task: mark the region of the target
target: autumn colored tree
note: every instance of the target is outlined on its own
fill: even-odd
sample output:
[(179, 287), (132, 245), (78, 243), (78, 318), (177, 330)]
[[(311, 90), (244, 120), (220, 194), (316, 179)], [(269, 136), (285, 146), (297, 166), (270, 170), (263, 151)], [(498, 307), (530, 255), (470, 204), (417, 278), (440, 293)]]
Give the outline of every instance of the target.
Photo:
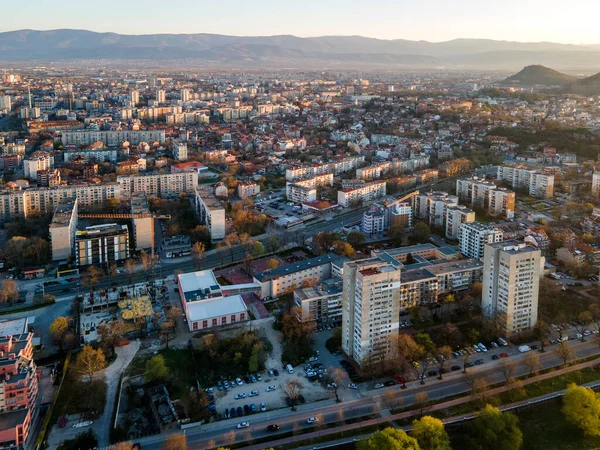
[(472, 448), (476, 449), (497, 450), (517, 450), (521, 448), (523, 441), (523, 436), (521, 431), (518, 426), (518, 418), (513, 414), (509, 412), (501, 412), (496, 408), (488, 404), (473, 420), (470, 425), (470, 432), (467, 438)]
[(425, 416), (420, 419), (413, 421), (413, 429), (411, 432), (411, 436), (416, 439), (420, 447), (427, 450), (451, 450), (450, 439), (445, 429), (442, 421), (436, 418), (429, 416)]
[(572, 423), (576, 426), (587, 436), (600, 436), (600, 395), (591, 389), (570, 383), (563, 397), (563, 406), (562, 411), (568, 421)]
[(185, 435), (181, 434), (170, 434), (165, 440), (165, 441), (159, 450), (187, 450), (187, 441)]
[(2, 284), (0, 288), (0, 302), (11, 303), (19, 297), (18, 286), (16, 282), (12, 279), (5, 279)]
[(379, 450), (386, 449), (409, 450), (420, 450), (420, 447), (416, 439), (409, 436), (402, 430), (390, 427), (381, 431), (377, 431), (367, 439), (356, 442), (356, 450)]
[(95, 349), (89, 345), (86, 345), (78, 355), (75, 367), (78, 372), (86, 377), (88, 382), (92, 382), (95, 373), (101, 370), (106, 366), (106, 362), (104, 354), (101, 349)]

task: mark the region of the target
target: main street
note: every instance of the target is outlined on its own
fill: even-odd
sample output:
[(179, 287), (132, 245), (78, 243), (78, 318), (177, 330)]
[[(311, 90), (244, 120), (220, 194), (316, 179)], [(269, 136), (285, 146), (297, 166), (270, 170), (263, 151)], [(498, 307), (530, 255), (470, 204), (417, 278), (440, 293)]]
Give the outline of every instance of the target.
[[(468, 377), (460, 372), (452, 372), (445, 375), (444, 380), (428, 379), (424, 386), (417, 381), (408, 383), (408, 388), (403, 390), (396, 386), (376, 390), (362, 386), (359, 399), (336, 404), (334, 400), (323, 401), (318, 403), (301, 405), (295, 413), (287, 408), (253, 415), (248, 417), (220, 421), (185, 430), (189, 447), (195, 449), (207, 448), (213, 444), (226, 446), (239, 442), (250, 442), (270, 434), (275, 435), (307, 428), (315, 429), (306, 423), (306, 419), (320, 414), (323, 418), (321, 424), (331, 424), (350, 419), (362, 417), (382, 411), (386, 408), (382, 397), (386, 391), (391, 390), (404, 400), (405, 407), (414, 404), (415, 395), (420, 392), (427, 392), (428, 399), (437, 401), (460, 394), (466, 394), (472, 392)], [(487, 361), (484, 365), (469, 368), (467, 373), (484, 375), (488, 385), (503, 382), (505, 378), (499, 367), (502, 361)], [(570, 344), (578, 358), (585, 358), (600, 354), (600, 349), (596, 342), (588, 341), (584, 343), (571, 341)], [(539, 353), (541, 368), (546, 369), (562, 366), (562, 360), (554, 353), (551, 346), (546, 353)], [(145, 449), (159, 449), (167, 435), (158, 435), (138, 440)], [(513, 376), (520, 377), (528, 374), (528, 370), (521, 361), (523, 355), (519, 354), (510, 358), (519, 361)], [(276, 433), (267, 433), (266, 426), (270, 424), (277, 424), (281, 429)], [(249, 421), (250, 427), (240, 430), (236, 430), (236, 424), (243, 421)]]

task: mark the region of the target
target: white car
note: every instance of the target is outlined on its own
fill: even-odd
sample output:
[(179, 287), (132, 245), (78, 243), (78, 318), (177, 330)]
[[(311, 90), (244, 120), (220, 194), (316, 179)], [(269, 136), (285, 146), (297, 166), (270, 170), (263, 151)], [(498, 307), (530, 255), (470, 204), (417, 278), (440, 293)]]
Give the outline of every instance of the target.
[(267, 393), (268, 392), (275, 391), (276, 389), (277, 388), (273, 385), (272, 385), (270, 386), (269, 386), (265, 389)]
[(236, 395), (235, 395), (234, 399), (241, 399), (246, 398), (246, 394), (244, 393), (240, 393)]
[(384, 384), (382, 383), (377, 383), (375, 384), (374, 385), (374, 389), (379, 389), (384, 387)]
[(315, 417), (311, 417), (307, 419), (307, 424), (313, 424), (318, 422), (318, 419)]
[(208, 393), (213, 393), (215, 389), (211, 387), (212, 388), (209, 388), (205, 389), (205, 392)]
[(260, 409), (262, 412), (266, 411), (267, 407), (266, 409), (266, 405), (263, 401), (260, 405)]
[(242, 386), (243, 384), (243, 380), (242, 382), (241, 378), (237, 377), (239, 378), (235, 378), (237, 379), (235, 380), (238, 386)]
[(258, 390), (254, 390), (252, 391), (247, 395), (250, 397), (258, 396), (259, 395), (259, 391)]
[(353, 383), (349, 383), (347, 387), (350, 389), (357, 389), (359, 388), (357, 384)]
[(237, 429), (241, 429), (249, 427), (249, 422), (242, 422), (238, 424), (237, 425)]
[(73, 428), (80, 428), (92, 425), (93, 423), (93, 421), (82, 421), (84, 422), (80, 422), (73, 425)]

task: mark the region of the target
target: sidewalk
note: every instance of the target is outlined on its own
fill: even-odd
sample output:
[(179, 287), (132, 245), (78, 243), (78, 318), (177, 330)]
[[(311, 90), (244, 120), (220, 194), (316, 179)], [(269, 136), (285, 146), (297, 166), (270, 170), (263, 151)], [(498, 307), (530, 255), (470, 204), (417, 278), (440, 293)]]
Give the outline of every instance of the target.
[[(342, 432), (357, 430), (362, 428), (376, 425), (383, 426), (394, 426), (393, 421), (409, 418), (420, 415), (418, 410), (414, 410), (361, 422), (309, 433), (278, 440), (270, 441), (267, 445), (274, 448), (279, 446), (286, 445), (296, 442), (332, 435)], [(591, 361), (557, 370), (528, 379), (523, 381), (523, 385), (528, 385), (564, 374), (600, 364), (600, 360), (596, 359)], [(446, 409), (450, 407), (467, 403), (479, 399), (479, 395), (475, 394), (435, 405), (428, 409), (428, 412)], [(509, 404), (499, 408), (505, 410), (528, 404), (533, 404), (541, 400), (551, 398), (565, 391), (560, 391), (547, 394), (537, 397)], [(444, 420), (444, 423), (461, 421), (470, 418), (474, 414), (468, 414), (450, 418)], [(510, 390), (510, 387), (503, 386), (498, 388), (487, 391), (487, 395), (492, 396)], [(241, 447), (250, 450), (260, 450), (264, 448), (266, 444)], [(588, 383), (591, 385), (598, 383)], [(314, 449), (314, 445), (309, 447)]]

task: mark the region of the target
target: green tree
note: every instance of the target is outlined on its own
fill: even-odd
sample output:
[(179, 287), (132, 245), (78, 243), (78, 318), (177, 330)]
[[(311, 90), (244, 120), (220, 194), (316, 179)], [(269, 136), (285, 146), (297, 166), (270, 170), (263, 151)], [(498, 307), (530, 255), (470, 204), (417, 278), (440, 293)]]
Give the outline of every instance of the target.
[(262, 343), (257, 343), (252, 347), (252, 351), (248, 363), (248, 369), (250, 373), (254, 373), (259, 371), (260, 369), (261, 356), (263, 348)]
[(353, 247), (355, 247), (365, 242), (366, 240), (364, 233), (357, 231), (353, 231), (347, 234), (347, 242)]
[(416, 439), (420, 447), (427, 450), (451, 450), (450, 441), (448, 434), (445, 430), (443, 422), (439, 419), (429, 416), (425, 416), (420, 419), (413, 421), (413, 429), (411, 433), (412, 437)]
[(407, 235), (405, 227), (401, 225), (397, 224), (398, 225), (393, 225), (387, 230), (387, 235), (391, 242), (395, 246), (402, 246), (405, 240)]
[(162, 355), (156, 355), (146, 362), (145, 369), (145, 376), (146, 381), (151, 382), (164, 382), (169, 374), (169, 370)]
[(600, 395), (591, 389), (571, 383), (568, 386), (563, 398), (563, 406), (562, 411), (568, 421), (572, 423), (576, 426), (587, 436), (600, 436)]
[(372, 434), (368, 439), (357, 442), (356, 447), (357, 450), (421, 450), (417, 440), (407, 435), (403, 430), (392, 428), (390, 427)]
[(470, 444), (471, 448), (479, 450), (517, 450), (522, 447), (523, 439), (522, 433), (518, 426), (518, 418), (513, 414), (509, 412), (501, 412), (496, 408), (488, 404), (483, 410), (479, 412), (470, 425), (470, 432), (467, 439)]
[(410, 241), (415, 244), (422, 243), (428, 243), (431, 235), (431, 231), (430, 228), (427, 224), (423, 222), (418, 222), (414, 227), (410, 236)]

